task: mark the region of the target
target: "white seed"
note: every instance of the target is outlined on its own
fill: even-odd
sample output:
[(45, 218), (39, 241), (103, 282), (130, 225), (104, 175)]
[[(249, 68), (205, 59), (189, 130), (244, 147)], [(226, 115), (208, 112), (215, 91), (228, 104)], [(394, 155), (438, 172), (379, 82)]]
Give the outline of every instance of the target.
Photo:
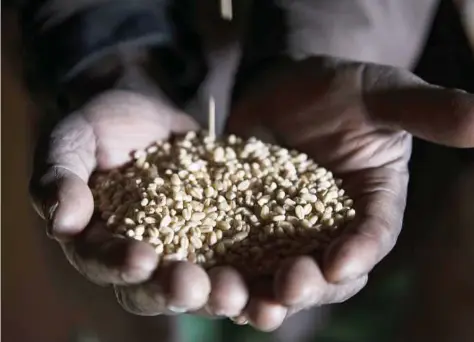
[(311, 223), (307, 220), (305, 219), (300, 222), (300, 223), (302, 227), (307, 229), (312, 227)]
[(246, 237), (247, 239), (248, 233), (244, 232), (240, 232), (233, 236), (233, 240), (236, 242), (239, 242), (245, 239)]
[(152, 217), (146, 217), (143, 221), (148, 224), (152, 224), (156, 223), (156, 219)]
[(177, 174), (173, 174), (170, 179), (171, 184), (176, 186), (181, 184), (181, 180)]
[(351, 207), (353, 204), (353, 200), (351, 199), (345, 199), (343, 203), (344, 207)]
[(216, 249), (215, 249), (217, 253), (222, 255), (226, 253), (226, 248), (223, 242), (221, 242), (216, 245)]
[(155, 248), (155, 252), (158, 254), (162, 254), (164, 250), (164, 245), (162, 244), (158, 244)]
[(273, 216), (272, 219), (272, 220), (276, 222), (283, 221), (287, 218), (286, 217), (285, 215), (275, 215), (277, 216)]
[(319, 213), (323, 213), (325, 209), (325, 208), (324, 204), (320, 201), (317, 201), (314, 205), (315, 210)]
[(135, 236), (142, 236), (145, 232), (145, 226), (143, 225), (139, 225), (137, 226), (136, 226), (134, 230), (135, 230)]
[(214, 188), (209, 186), (209, 187), (206, 188), (204, 192), (204, 195), (209, 198), (212, 197), (213, 197), (214, 193), (215, 193)]
[(194, 221), (199, 221), (203, 220), (206, 216), (207, 215), (203, 212), (196, 212), (191, 215), (191, 220)]
[(180, 241), (180, 244), (181, 248), (186, 249), (189, 247), (189, 241), (187, 237), (186, 236), (182, 236), (179, 241)]
[(218, 205), (218, 209), (224, 211), (226, 211), (230, 209), (228, 203), (225, 201), (221, 202)]
[(191, 215), (191, 210), (190, 210), (186, 208), (182, 210), (182, 215), (185, 220), (189, 221), (191, 219), (192, 213)]
[(135, 225), (135, 223), (133, 219), (127, 217), (123, 219), (125, 220), (124, 221), (125, 225)]
[(295, 207), (295, 214), (298, 219), (304, 219), (305, 215), (305, 211), (303, 207), (300, 205), (299, 205)]
[(262, 206), (269, 202), (270, 198), (270, 196), (264, 196), (260, 198), (257, 203), (258, 203), (258, 205)]
[(323, 222), (324, 225), (329, 226), (333, 226), (334, 224), (334, 219), (332, 218), (323, 218), (322, 222)]
[(194, 248), (199, 249), (202, 247), (202, 241), (200, 240), (201, 239), (195, 236), (192, 236), (190, 239), (190, 241)]
[(209, 234), (208, 241), (209, 246), (212, 246), (217, 243), (218, 239), (216, 234), (215, 232), (211, 232), (213, 233)]
[(250, 183), (248, 180), (243, 180), (245, 181), (240, 182), (237, 187), (238, 190), (240, 191), (244, 191), (249, 187)]
[(284, 208), (279, 206), (278, 206), (274, 208), (274, 212), (279, 215), (284, 215), (286, 212)]
[(354, 209), (349, 209), (346, 213), (346, 218), (351, 219), (353, 219), (355, 217), (356, 213)]
[(159, 233), (158, 229), (154, 228), (148, 228), (147, 230), (147, 234), (149, 235), (151, 239), (157, 239), (159, 235)]
[(317, 165), (304, 154), (261, 142), (254, 138), (244, 140), (233, 136), (217, 141), (191, 131), (184, 138), (178, 137), (171, 142), (157, 142), (143, 150), (134, 153), (134, 163), (123, 170), (114, 170), (106, 174), (99, 175), (92, 189), (97, 210), (111, 232), (150, 243), (165, 260), (187, 260), (209, 267), (220, 261), (244, 264), (251, 258), (255, 263), (255, 272), (269, 272), (278, 262), (278, 258), (292, 256), (323, 248), (328, 245), (336, 229), (355, 217), (353, 202), (340, 187), (341, 181), (335, 178), (331, 172)]
[(229, 223), (225, 221), (218, 221), (216, 225), (220, 230), (225, 231), (229, 230), (231, 227)]
[(163, 259), (167, 261), (180, 261), (185, 259), (185, 256), (181, 253), (170, 253), (172, 254), (167, 254), (163, 256)]
[(269, 217), (270, 210), (268, 206), (267, 205), (263, 205), (260, 212), (260, 217), (263, 219), (265, 219)]
[(194, 198), (199, 199), (197, 200), (202, 200), (203, 197), (201, 192), (199, 192), (196, 188), (192, 188), (189, 192), (190, 195)]
[(164, 244), (167, 245), (171, 244), (171, 242), (172, 242), (174, 238), (174, 234), (170, 234), (166, 235), (163, 241)]
[(160, 223), (160, 227), (167, 227), (171, 222), (171, 217), (169, 215), (165, 215), (161, 220)]
[(223, 160), (225, 156), (225, 152), (223, 148), (221, 147), (219, 147), (215, 149), (213, 154), (214, 158), (215, 161), (218, 162)]
[(308, 220), (309, 221), (311, 225), (315, 225), (318, 222), (319, 218), (317, 215), (313, 215), (315, 216), (311, 216)]
[(315, 194), (308, 193), (304, 193), (306, 194), (302, 194), (301, 198), (306, 201), (310, 203), (315, 203), (317, 200), (317, 196), (313, 195)]
[(211, 228), (211, 229), (216, 225), (216, 221), (215, 220), (211, 218), (206, 216), (207, 217), (203, 220), (202, 221), (203, 226), (210, 226)]

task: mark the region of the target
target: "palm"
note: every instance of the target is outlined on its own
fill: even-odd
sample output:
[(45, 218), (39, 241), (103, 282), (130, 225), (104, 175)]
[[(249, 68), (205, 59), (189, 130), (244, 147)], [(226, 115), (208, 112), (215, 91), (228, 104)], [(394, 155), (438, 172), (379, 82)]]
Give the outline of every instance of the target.
[(187, 116), (176, 116), (176, 111), (169, 107), (165, 107), (161, 104), (150, 101), (144, 101), (142, 97), (123, 94), (119, 97), (106, 98), (99, 101), (99, 105), (91, 106), (80, 114), (85, 118), (93, 133), (96, 144), (95, 162), (97, 169), (101, 170), (114, 168), (122, 165), (130, 160), (132, 151), (144, 149), (155, 141), (165, 139), (175, 130), (184, 131), (194, 129), (197, 125)]

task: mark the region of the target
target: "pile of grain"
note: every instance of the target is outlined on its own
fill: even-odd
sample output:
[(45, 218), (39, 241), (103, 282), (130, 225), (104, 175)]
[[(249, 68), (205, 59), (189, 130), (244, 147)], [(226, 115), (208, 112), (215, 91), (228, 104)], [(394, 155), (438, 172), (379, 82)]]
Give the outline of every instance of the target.
[(341, 181), (333, 178), (332, 173), (319, 166), (303, 154), (259, 141), (254, 138), (245, 140), (232, 135), (216, 141), (201, 133), (190, 132), (184, 136), (176, 137), (166, 142), (158, 142), (145, 150), (135, 152), (133, 163), (121, 169), (96, 175), (92, 185), (97, 210), (108, 226), (114, 233), (150, 243), (164, 260), (188, 260), (208, 267), (218, 264), (229, 264), (259, 273), (271, 273), (281, 258), (323, 250), (345, 222), (353, 218), (355, 214), (351, 200), (340, 187)]

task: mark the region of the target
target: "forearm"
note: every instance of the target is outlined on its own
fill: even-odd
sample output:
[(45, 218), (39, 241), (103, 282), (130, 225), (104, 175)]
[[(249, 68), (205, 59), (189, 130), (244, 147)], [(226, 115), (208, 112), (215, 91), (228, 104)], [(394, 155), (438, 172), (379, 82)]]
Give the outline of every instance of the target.
[(285, 11), (288, 30), (287, 41), (287, 54), (293, 58), (300, 59), (313, 55), (328, 55), (360, 61), (371, 62), (409, 68), (413, 66), (421, 50), (432, 21), (438, 0), (295, 0), (280, 0), (281, 5)]

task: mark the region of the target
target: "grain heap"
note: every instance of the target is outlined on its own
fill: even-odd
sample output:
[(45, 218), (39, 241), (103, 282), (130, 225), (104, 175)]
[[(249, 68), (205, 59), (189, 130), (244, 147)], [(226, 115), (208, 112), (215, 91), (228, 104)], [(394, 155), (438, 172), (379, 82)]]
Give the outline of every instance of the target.
[(230, 264), (259, 274), (272, 272), (281, 258), (307, 253), (323, 249), (339, 230), (336, 229), (356, 215), (351, 200), (340, 187), (341, 181), (333, 178), (332, 173), (314, 163), (307, 155), (262, 142), (254, 138), (245, 140), (233, 135), (216, 141), (200, 133), (190, 132), (184, 136), (176, 137), (169, 141), (158, 142), (145, 150), (134, 152), (134, 162), (122, 169), (96, 175), (92, 185), (97, 210), (114, 233), (150, 243), (164, 260), (188, 260), (208, 267), (218, 264)]

